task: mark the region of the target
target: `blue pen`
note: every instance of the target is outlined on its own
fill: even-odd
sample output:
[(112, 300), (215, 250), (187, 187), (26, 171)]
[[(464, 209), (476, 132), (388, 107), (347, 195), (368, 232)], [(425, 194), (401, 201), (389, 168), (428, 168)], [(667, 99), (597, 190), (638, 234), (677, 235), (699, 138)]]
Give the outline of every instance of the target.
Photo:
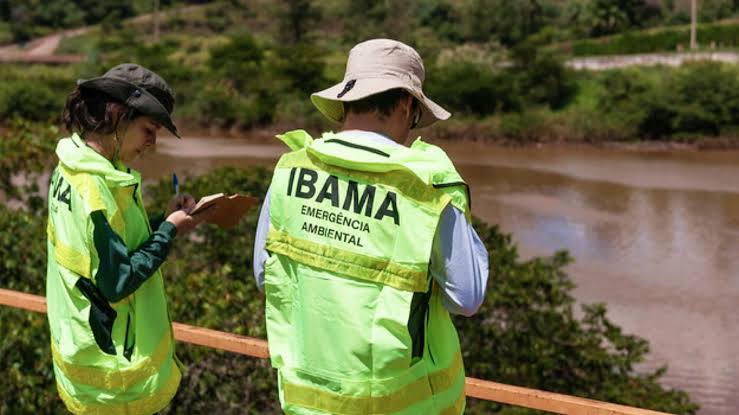
[(179, 193), (179, 182), (176, 173), (173, 173), (172, 176), (172, 182), (175, 194), (178, 195)]

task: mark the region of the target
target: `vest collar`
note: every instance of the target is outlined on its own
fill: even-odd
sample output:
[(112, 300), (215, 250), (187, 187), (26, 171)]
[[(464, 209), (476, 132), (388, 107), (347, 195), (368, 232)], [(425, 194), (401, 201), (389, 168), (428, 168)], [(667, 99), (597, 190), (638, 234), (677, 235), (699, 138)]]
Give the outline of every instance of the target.
[(423, 181), (432, 184), (444, 184), (458, 182), (463, 182), (453, 165), (451, 161), (441, 148), (423, 141), (419, 136), (409, 148), (394, 142), (384, 143), (370, 138), (363, 134), (353, 134), (349, 131), (337, 134), (332, 132), (326, 132), (318, 139), (314, 139), (305, 130), (295, 130), (276, 136), (287, 144), (291, 150), (296, 151), (304, 149), (312, 156), (327, 164), (354, 170), (378, 173), (399, 169), (406, 169), (411, 171)]
[(364, 138), (372, 142), (392, 146), (401, 146), (401, 145), (389, 137), (380, 133), (372, 131), (362, 130), (347, 130), (339, 132), (335, 135), (342, 136), (360, 138)]
[(107, 185), (111, 187), (125, 187), (134, 185), (140, 182), (140, 176), (137, 171), (132, 170), (119, 161), (111, 162), (88, 146), (86, 144), (78, 134), (74, 133), (71, 137), (61, 139), (57, 145), (56, 149), (56, 153), (64, 167), (73, 172), (77, 172), (97, 175), (102, 176), (105, 180)]

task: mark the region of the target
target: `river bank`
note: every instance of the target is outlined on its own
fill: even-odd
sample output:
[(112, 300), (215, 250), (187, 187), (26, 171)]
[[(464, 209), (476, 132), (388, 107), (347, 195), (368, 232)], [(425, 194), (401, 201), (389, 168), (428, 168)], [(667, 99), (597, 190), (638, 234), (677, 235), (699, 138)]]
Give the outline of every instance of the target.
[[(502, 135), (485, 123), (464, 125), (459, 122), (447, 127), (441, 123), (412, 133), (422, 137), (426, 140), (439, 143), (448, 142), (468, 142), (483, 143), (507, 147), (535, 148), (542, 149), (563, 147), (568, 148), (596, 148), (610, 150), (641, 152), (739, 150), (739, 136), (708, 137), (704, 136), (683, 137), (678, 140), (645, 140), (634, 137), (630, 140), (605, 140), (589, 139), (581, 137), (569, 138), (565, 136), (546, 136), (535, 139), (521, 140)], [(304, 127), (288, 124), (276, 124), (248, 129), (231, 128), (226, 129), (215, 126), (207, 128), (201, 126), (179, 123), (182, 136), (196, 137), (204, 139), (215, 138), (225, 138), (241, 140), (247, 140), (256, 144), (269, 144), (274, 142), (276, 135), (295, 129), (304, 129), (315, 137), (319, 136), (323, 131), (336, 131), (340, 126), (325, 124), (323, 128), (312, 125)]]

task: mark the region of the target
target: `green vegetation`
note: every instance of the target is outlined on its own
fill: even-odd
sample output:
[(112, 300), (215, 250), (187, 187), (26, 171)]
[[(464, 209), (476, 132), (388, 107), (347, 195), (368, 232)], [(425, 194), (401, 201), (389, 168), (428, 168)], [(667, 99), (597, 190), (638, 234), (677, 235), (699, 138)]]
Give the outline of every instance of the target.
[[(590, 142), (647, 140), (719, 142), (733, 139), (739, 122), (731, 113), (732, 88), (739, 73), (733, 66), (718, 64), (696, 64), (678, 68), (652, 68), (617, 70), (594, 74), (566, 69), (563, 55), (550, 45), (577, 36), (599, 35), (670, 22), (668, 15), (682, 11), (680, 2), (664, 2), (659, 10), (638, 0), (558, 1), (535, 0), (516, 2), (492, 0), (392, 2), (364, 4), (342, 0), (319, 2), (307, 0), (223, 0), (179, 9), (170, 7), (162, 16), (160, 41), (152, 42), (150, 22), (107, 21), (84, 34), (64, 40), (61, 47), (63, 53), (86, 53), (89, 61), (69, 68), (2, 65), (0, 73), (5, 81), (0, 88), (0, 124), (14, 118), (54, 122), (75, 79), (96, 76), (118, 62), (136, 61), (155, 70), (171, 83), (177, 93), (176, 117), (185, 131), (192, 127), (239, 131), (264, 128), (277, 129), (305, 128), (314, 131), (334, 128), (312, 107), (307, 95), (342, 79), (347, 50), (358, 40), (378, 36), (396, 36), (416, 47), (426, 60), (428, 95), (455, 113), (451, 121), (433, 127), (424, 134), (438, 137), (488, 139), (517, 143), (536, 141), (586, 141)], [(684, 35), (684, 25), (669, 29), (652, 29), (572, 42), (573, 52), (635, 51), (629, 47), (663, 49)], [(734, 14), (734, 7), (718, 0), (702, 3), (702, 11), (718, 19)], [(735, 25), (715, 24), (702, 26), (707, 40), (711, 30), (727, 44), (732, 36), (739, 38)], [(704, 85), (711, 93), (696, 99), (696, 85)], [(130, 6), (133, 14), (147, 10), (143, 1)], [(721, 83), (706, 83), (704, 75)], [(477, 16), (482, 9), (490, 15)]]
[[(25, 42), (35, 37), (47, 34), (60, 29), (72, 28), (103, 23), (108, 24), (141, 14), (151, 12), (153, 3), (148, 0), (129, 0), (125, 1), (113, 0), (29, 0), (21, 2), (10, 0), (0, 0), (0, 45), (3, 39), (11, 39), (15, 42)], [(160, 0), (161, 7), (165, 8), (173, 5), (187, 3), (186, 1), (168, 0)]]
[[(688, 26), (673, 27), (641, 31), (629, 32), (613, 36), (593, 39), (585, 39), (574, 41), (569, 46), (574, 56), (610, 55), (665, 52), (676, 52), (679, 48), (688, 49), (690, 36)], [(700, 24), (697, 29), (697, 37), (703, 47), (713, 45), (717, 48), (736, 48), (739, 44), (739, 26), (735, 20), (732, 24), (728, 23)]]
[[(684, 392), (664, 388), (658, 384), (665, 370), (636, 371), (634, 366), (643, 360), (649, 348), (646, 340), (624, 333), (607, 318), (604, 304), (587, 304), (577, 313), (572, 292), (574, 285), (563, 269), (572, 260), (565, 252), (522, 261), (510, 237), (495, 227), (476, 221), (475, 226), (489, 253), (492, 267), (485, 304), (474, 318), (457, 318), (468, 375), (481, 378), (681, 414), (694, 414), (697, 408)], [(254, 210), (231, 232), (212, 227), (201, 228), (191, 240), (177, 242), (164, 269), (169, 304), (173, 320), (205, 327), (264, 338), (264, 298), (253, 281), (251, 259), (258, 210)], [(163, 413), (178, 414), (203, 413), (244, 414), (279, 413), (274, 374), (267, 361), (179, 343), (178, 355), (189, 368), (173, 404)], [(19, 414), (64, 412), (53, 382), (46, 316), (0, 307), (0, 331), (5, 334), (0, 345), (0, 371), (7, 375), (0, 377), (0, 412)], [(0, 283), (1, 287), (39, 294), (44, 293), (46, 252), (45, 207), (42, 203), (25, 203), (19, 211), (0, 206)], [(38, 200), (39, 189), (13, 189), (9, 177), (21, 170), (33, 176), (49, 170), (55, 131), (44, 129), (37, 131), (25, 123), (2, 134), (0, 177), (11, 200)], [(188, 179), (182, 190), (195, 194), (207, 194), (216, 189), (264, 196), (272, 174), (264, 168), (246, 169), (226, 168)], [(536, 412), (470, 399), (468, 414), (527, 414)], [(163, 207), (171, 194), (171, 184), (165, 178), (145, 190), (151, 212)]]

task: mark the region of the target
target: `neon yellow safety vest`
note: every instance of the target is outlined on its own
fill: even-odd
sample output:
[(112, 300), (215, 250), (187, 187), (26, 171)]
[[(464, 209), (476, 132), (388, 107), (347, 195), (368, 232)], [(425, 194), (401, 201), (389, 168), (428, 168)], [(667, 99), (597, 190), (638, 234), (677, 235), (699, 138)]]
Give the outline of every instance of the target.
[[(162, 277), (159, 270), (128, 297), (110, 305), (95, 289), (95, 277), (100, 261), (93, 242), (92, 212), (102, 211), (112, 228), (132, 250), (148, 238), (151, 232), (146, 213), (142, 205), (140, 175), (119, 163), (116, 167), (85, 144), (78, 135), (59, 141), (56, 151), (60, 161), (53, 174), (49, 194), (47, 297), (53, 363), (58, 392), (69, 410), (77, 414), (129, 415), (154, 413), (164, 408), (173, 397), (179, 385), (181, 373), (174, 355), (173, 333), (166, 304)], [(105, 339), (93, 332), (90, 317), (93, 307), (105, 313), (109, 330)]]
[(283, 410), (292, 414), (461, 414), (465, 408), (464, 369), (456, 330), (442, 302), (441, 292), (428, 273), (433, 239), (443, 209), (451, 203), (469, 216), (467, 187), (442, 149), (418, 140), (410, 147), (390, 146), (328, 133), (314, 141), (305, 131), (295, 131), (279, 136), (293, 151), (283, 155), (277, 164), (270, 190), (270, 224), (266, 246), (271, 255), (265, 266), (266, 319), (272, 365), (278, 369), (279, 395)]

